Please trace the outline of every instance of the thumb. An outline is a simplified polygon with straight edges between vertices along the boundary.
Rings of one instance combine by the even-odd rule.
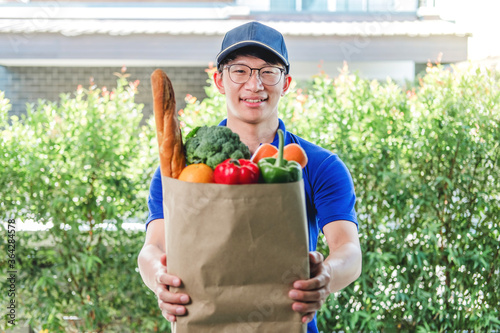
[[[312,251],[310,252],[309,253],[309,257],[310,263],[311,265],[316,264],[321,264],[324,260],[324,255],[317,251]]]
[[[160,258],[161,264],[164,266],[166,266],[167,259],[166,254],[162,254]]]
[[[320,252],[314,251],[309,253],[310,270],[310,274],[313,278],[319,271],[323,262],[324,262],[324,257]]]

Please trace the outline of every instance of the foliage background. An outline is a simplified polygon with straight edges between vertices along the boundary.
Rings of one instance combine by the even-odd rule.
[[[9,124],[3,122],[0,148],[2,199],[1,211],[2,219],[13,218],[18,221],[33,218],[48,230],[40,232],[16,232],[16,254],[18,269],[16,285],[17,319],[21,322],[25,321],[37,330],[52,332],[151,332],[157,329],[166,330],[168,326],[156,309],[154,296],[142,283],[137,267],[137,257],[144,239],[144,233],[124,228],[124,224],[134,219],[141,221],[140,230],[144,230],[145,206],[149,183],[158,160],[156,137],[151,121],[142,124],[142,106],[135,103],[134,99],[139,81],[129,82],[127,73],[117,73],[117,86],[111,90],[94,86],[88,88],[78,87],[74,94],[62,94],[58,102],[41,101],[35,106],[28,106],[27,115],[21,119],[13,118]],[[8,290],[6,278],[1,277],[2,290]],[[5,258],[1,257],[2,274],[6,272]],[[2,236],[1,252],[8,253]],[[1,119],[6,119],[6,106]],[[6,320],[0,324],[5,328]]]
[[[469,65],[461,68],[430,65],[413,86],[404,87],[389,80],[385,82],[369,81],[349,72],[346,65],[334,79],[320,73],[308,82],[295,83],[283,99],[279,111],[289,130],[338,154],[350,169],[355,184],[363,257],[363,273],[357,281],[341,292],[331,296],[318,315],[320,331],[441,332],[456,330],[494,331],[500,329],[500,273],[499,178],[500,140],[499,77],[497,73]],[[7,121],[8,101],[0,94],[1,161],[0,182],[5,193],[0,212],[5,218],[33,216],[52,228],[43,233],[18,233],[19,301],[25,319],[35,328],[56,331],[167,331],[167,324],[159,314],[154,296],[143,285],[137,270],[136,260],[145,234],[124,229],[122,223],[133,217],[145,219],[147,189],[152,172],[158,164],[152,119],[141,123],[141,106],[133,102],[138,82],[130,82],[122,72],[112,92],[94,87],[79,89],[72,95],[62,95],[59,103],[41,101],[36,108],[29,108],[27,118]],[[201,101],[186,95],[187,107],[179,112],[185,135],[196,125],[218,123],[225,115],[224,98],[208,78],[207,98]],[[320,251],[326,251],[325,243],[320,242]],[[0,243],[0,250],[5,254],[5,243]]]

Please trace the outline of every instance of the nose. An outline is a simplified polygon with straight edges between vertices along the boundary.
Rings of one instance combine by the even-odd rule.
[[[263,84],[259,75],[259,70],[255,69],[252,69],[252,72],[250,77],[246,84],[249,90],[254,91],[258,91],[263,89]]]

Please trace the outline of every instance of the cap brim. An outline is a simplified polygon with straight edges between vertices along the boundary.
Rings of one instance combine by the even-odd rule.
[[[251,40],[246,41],[241,41],[230,46],[223,50],[217,55],[216,60],[217,68],[221,61],[225,59],[228,54],[238,49],[248,46],[256,46],[270,51],[281,59],[281,60],[285,65],[286,69],[286,73],[288,74],[289,68],[289,63],[279,52],[265,44]]]

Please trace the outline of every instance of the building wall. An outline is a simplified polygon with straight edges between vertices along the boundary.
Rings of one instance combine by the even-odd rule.
[[[91,77],[99,88],[105,86],[111,90],[116,84],[116,77],[113,73],[120,72],[121,67],[39,67],[17,66],[0,66],[0,90],[4,91],[6,96],[12,103],[11,115],[19,115],[26,112],[26,103],[36,103],[39,98],[57,102],[60,93],[70,93],[75,91],[78,85],[89,87]],[[200,99],[206,97],[204,89],[208,77],[203,67],[161,67],[171,79],[176,95],[177,109],[185,107],[185,94],[190,94]],[[156,67],[128,67],[127,72],[130,76],[129,81],[140,80],[136,102],[145,104],[143,111],[146,117],[153,114],[150,76]]]
[[[104,86],[111,90],[116,84],[116,77],[113,73],[120,72],[121,67],[57,67],[45,66],[41,67],[23,66],[0,66],[0,91],[4,91],[6,96],[12,103],[11,115],[20,115],[26,112],[26,103],[36,103],[39,98],[57,102],[61,93],[71,93],[75,91],[78,85],[89,87],[91,77],[96,85],[100,88]],[[190,94],[201,100],[206,97],[204,89],[207,83],[208,76],[205,71],[206,67],[160,67],[167,73],[173,84],[176,95],[177,109],[185,108],[185,94]],[[348,63],[349,70],[360,75],[365,78],[385,81],[388,76],[400,83],[413,79],[417,69],[412,61],[389,62]],[[145,104],[143,111],[146,118],[153,114],[150,79],[150,74],[158,67],[127,67],[127,73],[130,74],[129,81],[140,80],[136,102]],[[318,63],[302,62],[295,62],[292,67],[291,76],[298,81],[307,80],[322,71],[333,77],[337,76],[343,65],[342,62],[322,62]]]
[[[232,3],[232,0],[183,0],[184,3]],[[143,0],[140,2],[147,3],[155,3],[159,2],[164,3],[178,3],[178,0]],[[74,3],[103,2],[100,0],[87,0],[83,1],[79,0],[66,0],[63,2]],[[118,5],[121,3],[134,2],[139,2],[136,0],[108,0],[107,3],[114,3]],[[46,0],[30,0],[30,2],[46,2]],[[19,0],[8,0],[5,2],[19,2]]]

